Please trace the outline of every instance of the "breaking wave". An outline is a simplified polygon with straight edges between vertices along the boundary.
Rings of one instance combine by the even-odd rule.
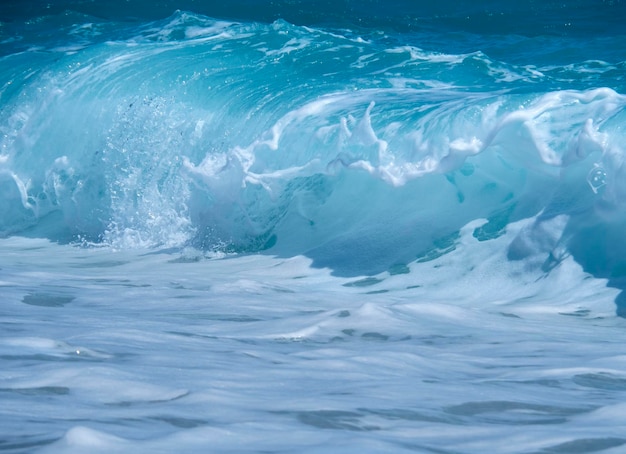
[[[427,260],[454,249],[463,225],[482,219],[472,234],[482,242],[501,236],[511,223],[528,220],[507,251],[510,260],[532,260],[546,267],[571,253],[592,273],[618,279],[626,270],[623,255],[626,193],[623,144],[626,97],[619,93],[620,86],[602,86],[604,74],[624,74],[624,65],[594,60],[559,66],[518,65],[493,59],[483,52],[439,53],[400,43],[385,36],[291,25],[286,22],[226,22],[180,11],[167,20],[116,27],[76,13],[67,13],[59,41],[3,43],[0,125],[0,235],[36,235],[57,241],[139,248],[196,247],[206,251],[243,252],[265,251],[285,256],[304,254],[342,274],[373,273],[416,260]],[[574,72],[579,75],[576,83],[567,83]]]

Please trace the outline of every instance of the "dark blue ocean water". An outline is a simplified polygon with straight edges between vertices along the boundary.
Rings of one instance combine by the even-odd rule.
[[[620,0],[477,2],[258,0],[213,0],[3,1],[0,8],[0,295],[3,345],[0,394],[12,407],[0,414],[10,431],[0,429],[0,450],[17,451],[33,448],[82,453],[91,445],[106,452],[181,447],[204,452],[214,442],[221,452],[241,452],[225,433],[243,437],[243,451],[310,452],[383,452],[595,452],[623,446],[619,425],[626,373],[621,350],[626,281],[626,3]],[[280,442],[260,441],[264,433],[294,433]],[[55,410],[69,402],[77,408],[61,419]],[[261,362],[255,388],[252,360]],[[37,416],[38,401],[46,401],[43,416]],[[204,371],[211,369],[211,383],[203,384]],[[536,438],[518,428],[531,425]],[[273,385],[286,382],[284,395]]]

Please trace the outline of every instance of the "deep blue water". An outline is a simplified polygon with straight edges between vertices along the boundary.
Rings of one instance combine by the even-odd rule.
[[[486,347],[512,329],[511,347],[524,357],[533,355],[541,332],[552,332],[537,372],[528,371],[528,380],[539,387],[539,401],[516,401],[517,386],[502,397],[494,387],[488,403],[435,402],[416,420],[477,428],[520,423],[508,413],[541,414],[574,432],[585,425],[573,416],[594,410],[613,414],[624,387],[619,358],[571,374],[582,346],[602,357],[601,327],[578,324],[588,319],[618,329],[626,309],[626,27],[626,3],[620,0],[495,2],[335,0],[209,1],[5,1],[0,6],[0,286],[4,293],[5,347],[29,350],[0,358],[7,363],[4,391],[28,389],[10,401],[30,405],[21,395],[72,396],[81,405],[89,401],[81,378],[75,395],[58,372],[58,382],[25,383],[8,376],[22,367],[44,368],[37,358],[74,354],[74,342],[93,342],[91,357],[127,372],[116,336],[130,336],[110,321],[111,335],[93,338],[73,331],[67,308],[79,300],[87,331],[114,294],[121,326],[137,330],[142,343],[156,332],[223,340],[228,346],[213,351],[215,361],[231,361],[232,341],[256,345],[247,357],[281,357],[299,376],[311,369],[284,359],[296,350],[266,340],[271,337],[323,342],[358,339],[395,340],[372,355],[400,355],[418,335],[404,324],[408,316],[419,330],[430,330],[414,301],[436,302],[435,329],[456,331]],[[338,409],[273,408],[272,417],[290,415],[314,429],[365,430],[372,415],[401,423],[363,449],[376,452],[375,441],[408,448],[397,440],[412,408],[370,409],[356,398]],[[39,419],[36,446],[62,441],[79,449],[99,439],[104,449],[119,448],[117,438],[148,441],[139,449],[151,450],[159,436],[141,425],[157,415],[137,416],[138,432],[105,430],[127,416],[106,413],[107,421],[54,425],[52,417]],[[624,445],[611,428],[583,439],[540,437],[540,445],[525,444],[517,451],[500,443],[507,431],[486,433],[485,444],[507,452],[590,452]],[[152,310],[175,311],[189,297],[189,309],[220,323],[194,326],[193,333],[153,314],[142,318],[139,302],[150,302]],[[167,402],[189,395],[202,380],[192,371],[181,393],[161,370],[168,389],[151,391],[144,401]],[[461,430],[450,443],[423,441],[434,452],[474,452]],[[472,384],[460,390],[479,392],[477,381],[486,371],[473,373],[469,364],[490,357],[484,350],[472,351],[461,372]],[[153,368],[162,349],[166,369],[181,366],[171,343],[147,348]],[[591,394],[577,395],[577,387],[605,390],[605,378],[620,395],[602,394],[604,408],[593,407]],[[251,322],[255,328],[233,341],[223,326],[226,321]],[[565,344],[558,327],[563,313],[582,344]],[[39,334],[26,336],[30,317],[52,317]],[[536,334],[509,318],[538,317]],[[252,398],[255,406],[280,394],[266,387]],[[332,321],[358,312],[363,329]],[[194,426],[191,407],[183,407],[176,423]],[[494,354],[499,365],[513,374],[505,348]],[[314,306],[300,327],[299,300]],[[482,335],[477,317],[491,320],[496,328]],[[456,384],[444,371],[448,362],[433,374],[449,386]],[[6,447],[31,446],[5,435]],[[270,367],[260,381],[268,386],[276,377]],[[143,383],[146,377],[130,375],[119,383]],[[362,354],[362,344],[346,344],[351,355]],[[341,349],[327,353],[340,363],[347,353]],[[564,370],[549,369],[557,357],[565,361]],[[557,403],[543,385],[560,388]],[[296,442],[266,449],[293,451]],[[368,380],[344,376],[366,390]],[[243,409],[235,419],[258,421]],[[223,315],[234,307],[254,314]],[[201,448],[183,432],[184,446]],[[226,370],[245,375],[246,366],[237,365]],[[490,308],[506,305],[500,320]],[[204,344],[189,345],[196,359]],[[580,409],[562,404],[580,397]],[[75,271],[94,259],[93,270]],[[543,419],[529,417],[531,425],[543,426]],[[284,334],[283,321],[297,334]],[[334,440],[352,447],[353,438]],[[89,392],[107,394],[107,385]],[[291,428],[276,422],[277,433]],[[322,393],[329,407],[336,401]]]

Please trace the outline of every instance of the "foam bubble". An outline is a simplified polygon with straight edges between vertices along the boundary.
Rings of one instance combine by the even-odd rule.
[[[124,439],[106,433],[81,426],[75,426],[67,431],[59,445],[64,445],[70,450],[64,449],[65,452],[78,452],[86,449],[107,452],[116,451],[124,448],[128,443]]]

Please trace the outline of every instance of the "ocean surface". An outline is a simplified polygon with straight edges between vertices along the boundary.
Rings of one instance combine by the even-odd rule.
[[[0,453],[524,453],[621,453],[626,451],[626,5],[623,0],[522,1],[294,0],[108,0],[14,0],[0,3]]]

